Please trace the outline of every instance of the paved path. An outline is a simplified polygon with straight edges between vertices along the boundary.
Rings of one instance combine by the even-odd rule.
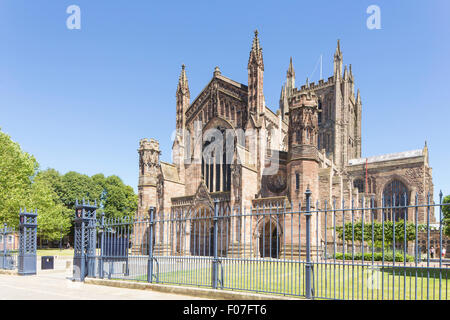
[[[128,289],[93,285],[70,281],[65,277],[69,276],[66,271],[55,271],[41,271],[35,276],[0,275],[0,300],[31,300],[35,299],[54,300],[132,300],[195,300],[199,298],[173,294],[169,294],[146,290]]]

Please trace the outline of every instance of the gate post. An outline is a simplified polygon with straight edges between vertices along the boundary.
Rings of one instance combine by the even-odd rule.
[[[92,275],[92,270],[90,271],[95,264],[89,263],[95,253],[95,242],[96,230],[95,226],[97,205],[90,205],[89,200],[87,204],[84,199],[81,205],[78,204],[78,200],[76,200],[75,208],[74,231],[74,249],[73,272],[73,280],[78,281],[83,281],[87,274]]]
[[[213,289],[217,289],[218,285],[218,248],[217,244],[218,240],[218,206],[219,200],[215,198],[214,203],[214,212],[213,221],[214,225],[213,226],[213,253],[212,274],[212,287]]]
[[[37,236],[37,209],[34,213],[20,210],[19,237],[19,245],[18,268],[18,273],[21,275],[36,275],[36,258]]]
[[[150,207],[149,210],[149,230],[147,242],[148,244],[148,255],[147,276],[147,282],[151,283],[153,280],[153,242],[154,222],[154,213],[156,208],[154,207]]]
[[[101,224],[100,228],[102,233],[101,236],[100,250],[99,269],[99,278],[103,279],[104,275],[104,242],[105,236],[104,219],[104,212],[102,212],[101,217]]]
[[[306,293],[305,294],[307,299],[311,299],[312,295],[311,286],[311,271],[312,267],[311,260],[310,237],[311,212],[310,207],[310,203],[311,199],[310,198],[312,194],[308,187],[305,193],[306,197],[306,211],[305,215],[306,221],[306,230],[305,234],[306,238],[306,252],[305,275],[305,289]]]

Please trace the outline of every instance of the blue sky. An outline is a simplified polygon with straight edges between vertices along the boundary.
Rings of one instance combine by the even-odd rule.
[[[192,101],[209,81],[216,65],[220,67],[222,74],[242,83],[247,83],[247,63],[254,29],[259,29],[265,64],[264,91],[267,103],[272,110],[277,110],[281,86],[285,78],[290,56],[292,56],[299,86],[309,77],[317,83],[319,71],[311,75],[322,53],[324,79],[332,75],[332,59],[337,39],[341,39],[344,63],[352,65],[357,87],[361,90],[363,105],[363,157],[422,148],[427,139],[436,193],[441,189],[450,195],[449,145],[450,61],[450,4],[449,0],[415,1],[348,0],[338,1],[160,1],[14,0],[0,0],[0,127],[40,162],[42,168],[52,167],[63,173],[73,170],[91,175],[101,172],[107,175],[116,174],[136,189],[138,178],[138,161],[137,150],[140,138],[158,138],[162,149],[162,160],[171,161],[171,133],[175,126],[175,91],[182,63],[186,64]],[[69,30],[66,26],[66,8],[73,3],[81,8],[81,30]],[[373,3],[381,8],[381,30],[370,30],[366,27],[367,7]]]

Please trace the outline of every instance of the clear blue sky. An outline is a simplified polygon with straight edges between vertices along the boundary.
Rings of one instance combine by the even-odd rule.
[[[192,101],[211,78],[215,65],[219,66],[223,75],[247,84],[247,63],[254,29],[259,29],[265,64],[264,91],[267,103],[273,110],[277,110],[281,85],[284,80],[290,56],[294,59],[298,87],[312,73],[322,53],[324,79],[332,75],[332,57],[339,37],[345,64],[352,64],[357,87],[361,89],[363,105],[363,157],[422,148],[426,139],[429,146],[436,195],[440,189],[450,195],[449,145],[450,93],[450,1],[351,0],[339,1],[162,1],[86,0],[0,0],[0,127],[40,162],[42,168],[52,167],[63,173],[73,170],[91,175],[101,172],[107,175],[116,174],[136,189],[138,178],[138,146],[140,138],[157,138],[161,144],[163,161],[171,161],[171,133],[175,126],[175,92],[181,64],[186,63]],[[73,3],[81,7],[82,30],[67,30],[66,25],[66,8]],[[373,3],[381,7],[381,30],[370,30],[366,27],[367,7]],[[318,69],[310,80],[318,82]]]

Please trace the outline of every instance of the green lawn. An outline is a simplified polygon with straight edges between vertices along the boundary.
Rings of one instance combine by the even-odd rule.
[[[335,265],[314,264],[314,296],[320,299],[335,299],[405,300],[439,299],[450,300],[450,268],[437,269],[392,267],[375,266],[376,268],[346,265],[339,263]],[[263,262],[252,262],[243,260],[223,262],[223,283],[224,289],[299,296],[304,296],[304,264],[296,262],[285,262],[274,260]],[[211,286],[211,261],[202,261],[202,265],[195,268],[186,263],[177,263],[173,262],[160,267],[159,283],[178,284],[200,286]],[[135,280],[145,281],[147,276],[135,277]],[[219,280],[222,276],[219,268]],[[173,270],[177,264],[177,271]]]

